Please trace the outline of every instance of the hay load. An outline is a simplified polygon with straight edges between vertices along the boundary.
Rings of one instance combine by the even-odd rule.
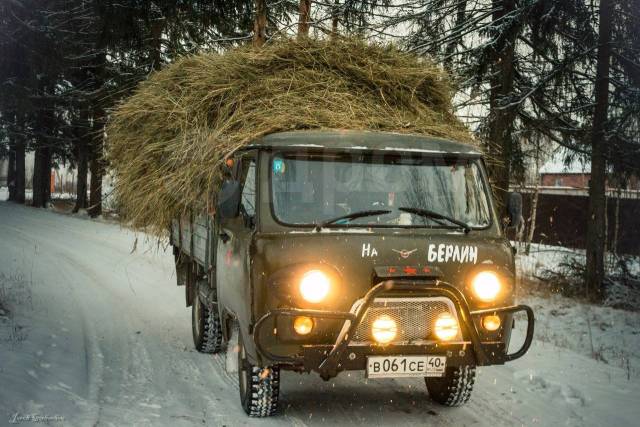
[[[258,49],[243,47],[221,54],[202,54],[181,59],[142,82],[136,92],[113,112],[107,128],[107,158],[116,178],[116,193],[124,219],[136,228],[159,234],[167,230],[172,219],[191,209],[198,209],[205,205],[219,178],[219,163],[233,151],[261,136],[278,131],[325,128],[382,130],[430,135],[469,141],[470,137],[467,130],[452,113],[450,84],[446,75],[438,66],[389,46],[373,45],[357,40],[325,41],[308,40],[281,40]]]

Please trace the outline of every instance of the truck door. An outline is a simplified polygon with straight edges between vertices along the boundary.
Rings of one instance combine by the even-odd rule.
[[[257,204],[256,200],[256,177],[257,165],[255,152],[249,152],[235,158],[236,163],[235,178],[241,183],[242,191],[240,214],[237,218],[225,220],[220,224],[218,244],[216,257],[218,298],[223,310],[237,318],[241,325],[246,327],[250,321],[251,312],[250,269],[250,247],[255,226]]]

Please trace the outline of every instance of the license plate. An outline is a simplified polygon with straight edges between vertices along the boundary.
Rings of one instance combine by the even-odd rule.
[[[372,356],[367,358],[367,366],[366,377],[371,378],[400,377],[440,377],[444,375],[446,363],[446,356]]]

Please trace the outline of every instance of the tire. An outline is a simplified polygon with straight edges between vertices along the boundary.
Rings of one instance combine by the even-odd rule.
[[[277,366],[263,368],[253,365],[247,360],[245,348],[242,339],[241,334],[239,334],[238,369],[239,389],[240,393],[241,405],[248,416],[260,418],[272,416],[276,413],[278,406],[280,370]]]
[[[475,366],[467,365],[463,366],[446,368],[445,376],[438,378],[425,378],[425,382],[430,396],[432,400],[445,406],[453,407],[462,406],[470,399],[475,381],[476,374],[476,370]]]
[[[222,348],[223,341],[222,328],[217,308],[213,305],[202,302],[197,291],[194,294],[192,304],[192,331],[193,339],[196,350],[202,353],[218,353]]]

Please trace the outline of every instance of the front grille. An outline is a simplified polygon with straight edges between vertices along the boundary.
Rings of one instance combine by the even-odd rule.
[[[396,323],[398,331],[394,343],[431,340],[435,320],[439,314],[447,312],[455,316],[455,310],[451,301],[445,298],[377,298],[371,305],[357,329],[352,342],[357,343],[370,343],[374,341],[371,335],[372,324],[377,317],[384,315],[391,317]]]

